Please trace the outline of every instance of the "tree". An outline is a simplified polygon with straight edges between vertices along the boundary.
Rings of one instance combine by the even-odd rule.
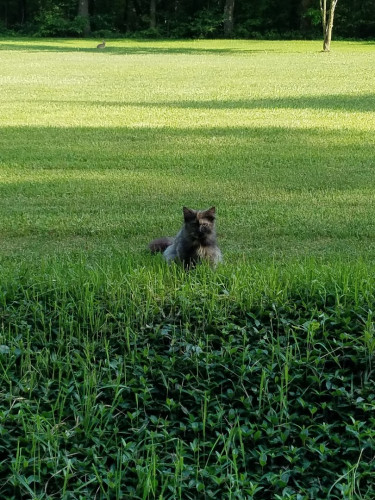
[[[233,32],[234,20],[234,6],[235,0],[227,0],[225,1],[224,12],[224,36],[227,37],[231,37]]]
[[[83,34],[84,36],[88,36],[89,35],[91,30],[90,26],[89,11],[89,0],[78,0],[78,16],[79,16],[83,18],[85,22],[83,30]]]
[[[320,7],[322,19],[323,35],[324,39],[323,46],[323,51],[327,52],[330,51],[330,46],[331,42],[333,25],[335,9],[337,4],[338,0],[330,0],[330,5],[327,10],[327,0],[320,0]]]
[[[156,0],[150,0],[150,29],[155,29],[156,27]]]
[[[137,27],[137,18],[138,20],[137,12],[135,7],[134,0],[127,0],[126,5],[126,31],[127,33],[135,31]]]

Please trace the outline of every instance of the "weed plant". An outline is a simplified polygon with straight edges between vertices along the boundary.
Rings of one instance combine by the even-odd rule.
[[[41,266],[36,275],[32,270],[4,271],[1,292],[1,419],[2,479],[0,491],[3,498],[217,498],[289,498],[293,499],[374,498],[374,487],[374,312],[374,269],[361,262],[353,268],[339,262],[336,267],[317,266],[313,261],[285,266],[223,266],[215,272],[203,267],[189,273],[157,261],[138,262],[130,258],[111,267],[58,260]]]

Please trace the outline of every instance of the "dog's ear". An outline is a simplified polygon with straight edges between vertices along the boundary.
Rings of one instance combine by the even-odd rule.
[[[202,215],[207,218],[211,220],[214,220],[215,218],[216,209],[213,205],[212,207],[205,211],[204,211]]]
[[[188,207],[183,207],[183,213],[185,222],[187,222],[193,220],[195,217],[196,219],[196,211],[192,209],[186,208]]]

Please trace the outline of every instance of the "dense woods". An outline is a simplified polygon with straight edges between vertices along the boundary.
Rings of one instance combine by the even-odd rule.
[[[0,33],[5,34],[15,33],[39,36],[81,36],[114,37],[119,36],[160,37],[181,38],[185,37],[204,38],[230,37],[241,38],[309,38],[321,36],[322,30],[320,6],[319,0],[240,0],[2,0],[0,6]],[[335,37],[356,38],[375,38],[375,0],[340,0],[335,13]]]

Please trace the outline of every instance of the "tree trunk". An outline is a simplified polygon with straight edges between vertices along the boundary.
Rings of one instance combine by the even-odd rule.
[[[84,27],[83,34],[85,37],[89,35],[91,31],[89,16],[89,0],[78,0],[78,16],[82,17],[85,21],[85,25]]]
[[[327,11],[327,0],[320,0],[320,7],[322,16],[323,38],[324,36],[323,47],[323,51],[328,52],[330,51],[330,47],[332,36],[333,25],[335,9],[337,4],[337,0],[331,0],[330,8]]]
[[[135,7],[134,2],[133,0],[127,0],[126,21],[126,29],[127,33],[131,32],[135,30],[136,24],[137,15]]]
[[[301,0],[300,7],[300,29],[303,33],[304,32],[308,31],[311,25],[311,20],[307,19],[306,14],[308,10],[315,1],[316,0]]]
[[[233,32],[234,20],[233,13],[234,15],[234,6],[235,0],[226,0],[224,10],[224,36],[227,37],[231,37]]]
[[[25,20],[25,2],[24,0],[20,0],[19,4],[20,8],[20,24],[23,25]]]
[[[156,27],[156,0],[150,0],[150,27],[151,29],[155,29]]]

